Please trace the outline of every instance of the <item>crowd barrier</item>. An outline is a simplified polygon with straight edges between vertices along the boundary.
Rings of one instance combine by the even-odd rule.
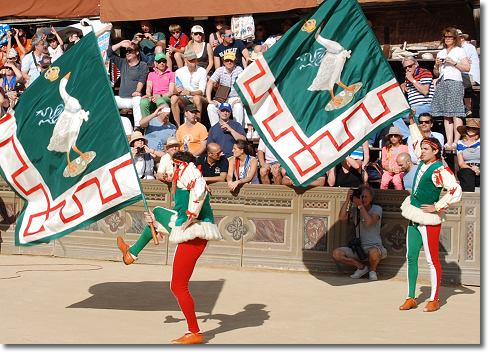
[[[327,187],[299,188],[271,185],[245,185],[236,193],[230,193],[225,182],[210,185],[212,195],[211,202],[215,218],[223,237],[221,241],[211,243],[198,262],[202,266],[223,266],[268,268],[317,272],[352,273],[355,269],[337,263],[332,256],[333,249],[340,246],[346,246],[354,231],[347,222],[337,220],[340,209],[346,198],[347,189]],[[122,256],[115,239],[121,235],[128,244],[134,243],[145,226],[143,213],[145,209],[142,201],[114,213],[86,227],[49,243],[26,247],[16,247],[14,243],[15,217],[23,205],[22,200],[0,178],[0,196],[3,203],[0,217],[1,253],[14,254],[45,255],[74,258],[121,261]],[[480,193],[464,193],[462,201],[447,209],[441,233],[440,259],[443,272],[441,281],[480,286],[480,226],[481,210]],[[377,190],[374,202],[383,208],[381,236],[389,256],[379,263],[377,270],[379,277],[406,277],[406,232],[408,221],[401,216],[400,205],[409,192],[393,190]],[[138,263],[171,265],[175,246],[164,237],[157,246],[151,242],[139,255]],[[172,197],[169,186],[156,180],[141,180],[149,208],[157,206],[172,207]],[[429,280],[429,274],[423,249],[420,254],[419,278]]]

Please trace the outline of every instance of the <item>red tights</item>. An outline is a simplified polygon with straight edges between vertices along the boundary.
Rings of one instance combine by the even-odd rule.
[[[193,333],[197,333],[200,331],[196,317],[194,303],[193,299],[188,289],[188,284],[197,261],[205,249],[208,241],[200,238],[196,238],[194,239],[177,245],[173,261],[173,271],[171,281],[171,290],[175,296],[183,313],[184,314],[188,324],[188,330]]]

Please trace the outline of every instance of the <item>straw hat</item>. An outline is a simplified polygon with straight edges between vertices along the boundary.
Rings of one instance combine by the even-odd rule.
[[[136,140],[142,139],[143,140],[144,140],[146,146],[148,143],[148,142],[147,138],[143,136],[143,135],[140,131],[136,131],[132,133],[130,143],[129,143],[132,148],[133,144]]]
[[[178,145],[180,148],[183,143],[179,142],[177,138],[172,136],[168,138],[165,145],[164,144],[164,149],[167,150],[169,146]]]
[[[393,126],[391,127],[390,128],[388,134],[387,133],[386,138],[389,138],[389,135],[394,134],[400,135],[400,138],[403,138],[403,134],[401,132],[399,127]]]
[[[466,123],[466,125],[459,126],[458,125],[457,130],[461,135],[465,135],[466,133],[466,128],[469,127],[480,129],[480,121],[477,119],[468,119]]]

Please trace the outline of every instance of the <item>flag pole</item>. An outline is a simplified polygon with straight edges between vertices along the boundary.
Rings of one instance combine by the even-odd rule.
[[[155,246],[156,245],[160,244],[159,243],[156,232],[153,222],[148,223],[148,224],[151,230],[152,235]],[[138,181],[141,192],[143,202],[147,213],[150,213],[147,203],[143,189],[139,178],[138,177]],[[84,25],[89,25],[94,34],[96,33],[92,23],[91,21],[85,18],[81,20],[81,24]],[[135,164],[132,155],[132,153],[130,153],[134,169],[135,169],[136,174],[137,176],[137,169],[135,168]]]

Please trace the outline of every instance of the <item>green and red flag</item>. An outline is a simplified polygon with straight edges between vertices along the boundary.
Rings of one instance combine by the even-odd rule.
[[[290,29],[270,48],[241,74],[234,85],[246,107],[247,112],[254,126],[296,185],[306,186],[319,177],[362,144],[373,132],[384,127],[407,112],[410,108],[372,30],[356,0],[325,0],[317,9]]]
[[[21,96],[16,106],[0,119],[0,171],[3,178],[24,201],[24,206],[17,219],[15,234],[16,245],[24,246],[47,242],[68,234],[128,205],[143,199],[140,183],[135,170],[127,140],[94,32],[91,32],[59,58],[32,83]]]

